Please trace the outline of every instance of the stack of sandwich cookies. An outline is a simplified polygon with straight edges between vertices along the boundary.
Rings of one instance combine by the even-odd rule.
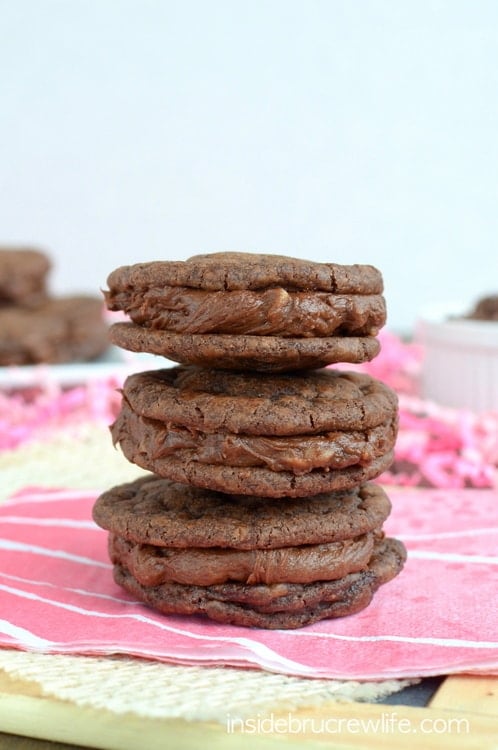
[[[217,621],[268,628],[295,628],[321,619],[351,614],[367,606],[378,587],[400,573],[406,554],[400,541],[384,538],[382,526],[390,511],[389,499],[378,485],[369,483],[391,464],[397,428],[397,397],[388,387],[366,375],[322,367],[347,352],[348,361],[365,361],[379,350],[375,336],[386,318],[380,274],[371,267],[312,263],[288,258],[231,253],[199,256],[183,263],[151,263],[118,269],[109,276],[108,307],[126,311],[134,322],[114,325],[110,334],[115,343],[168,356],[184,363],[180,366],[130,376],[123,386],[121,411],[111,429],[126,458],[154,473],[149,477],[109,490],[95,502],[94,520],[109,532],[109,550],[117,582],[140,600],[169,614],[204,614]]]

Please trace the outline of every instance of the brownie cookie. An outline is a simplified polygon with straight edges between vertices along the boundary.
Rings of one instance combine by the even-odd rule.
[[[109,534],[109,555],[112,562],[126,568],[141,585],[148,587],[170,582],[204,586],[234,581],[250,584],[295,583],[308,583],[319,580],[333,580],[366,568],[373,552],[374,542],[381,532],[371,532],[351,539],[325,544],[284,547],[266,550],[240,550],[219,547],[207,548],[169,548],[135,543],[113,534]]]
[[[7,305],[19,305],[25,307],[35,307],[43,303],[47,299],[46,279],[51,266],[49,258],[42,251],[31,249],[17,248],[0,248],[0,306]]]
[[[103,317],[102,303],[98,298],[75,296],[51,300],[38,308],[31,310],[13,306],[0,308],[0,365],[19,365],[43,363],[61,363],[94,359],[108,347],[108,328]]]
[[[120,267],[108,276],[109,293],[112,299],[114,294],[167,287],[184,287],[209,291],[258,290],[281,287],[293,290],[318,291],[351,294],[382,294],[383,282],[381,272],[369,265],[343,265],[332,263],[322,263],[277,255],[237,252],[219,252],[194,256],[186,261],[155,261]]]
[[[112,341],[119,346],[136,351],[146,351],[165,356],[178,362],[231,369],[256,369],[264,371],[279,371],[319,367],[335,362],[359,362],[369,360],[377,354],[379,347],[375,337],[386,320],[385,300],[382,295],[382,276],[373,266],[341,266],[337,264],[318,263],[279,256],[238,253],[216,253],[174,262],[159,261],[118,268],[108,276],[109,290],[104,293],[108,309],[127,312],[132,322],[115,324],[111,330]]]
[[[395,577],[402,569],[406,556],[405,548],[399,540],[387,539],[377,544],[370,562],[365,570],[347,575],[337,580],[301,584],[297,583],[255,584],[227,583],[209,586],[201,586],[167,583],[151,587],[142,586],[124,566],[114,565],[114,580],[136,598],[163,613],[181,615],[203,614],[216,621],[242,626],[275,629],[300,627],[324,619],[344,616],[355,613],[368,605],[379,586]]]
[[[312,545],[352,539],[381,527],[391,511],[390,501],[381,486],[372,483],[343,492],[323,494],[303,499],[276,500],[251,496],[238,496],[206,490],[172,482],[154,475],[150,475],[110,489],[99,497],[93,507],[93,518],[97,524],[119,536],[137,543],[180,548],[226,547],[243,550],[272,549],[289,546]]]
[[[291,435],[314,434],[334,430],[368,430],[389,421],[397,411],[398,399],[394,391],[384,384],[364,373],[347,372],[328,368],[312,372],[275,375],[248,372],[238,373],[184,366],[132,374],[127,378],[123,387],[123,394],[133,411],[142,416],[155,420],[165,420],[197,430],[212,432],[223,430],[228,432],[256,435]]]
[[[282,372],[323,367],[335,363],[359,363],[372,360],[380,351],[380,345],[377,339],[364,337],[299,338],[286,338],[258,336],[172,334],[164,331],[151,329],[129,323],[120,322],[110,326],[110,340],[116,346],[135,352],[146,352],[165,357],[175,362],[230,370],[256,370],[262,372]]]
[[[124,454],[129,460],[159,475],[178,481],[220,491],[277,497],[302,496],[346,488],[376,477],[390,464],[397,431],[397,410],[395,394],[366,376],[357,376],[333,371],[288,375],[259,375],[200,370],[184,367],[156,373],[144,373],[131,377],[124,386],[121,410],[111,429],[114,442],[119,443]],[[380,402],[385,410],[363,409],[366,393],[371,403]],[[352,429],[339,429],[340,419],[353,425]],[[383,423],[367,427],[368,420],[374,421],[385,416]],[[282,412],[283,420],[277,420],[277,409]],[[339,418],[334,411],[333,404],[338,404]],[[261,421],[256,418],[259,413],[264,415]]]

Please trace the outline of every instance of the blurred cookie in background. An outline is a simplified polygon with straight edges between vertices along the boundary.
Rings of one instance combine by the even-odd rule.
[[[0,308],[0,365],[29,365],[43,363],[66,363],[76,361],[87,361],[97,358],[108,346],[108,327],[103,316],[103,307],[100,299],[87,296],[69,296],[49,300],[39,307],[30,309],[12,305]]]
[[[108,348],[108,326],[104,316],[104,305],[101,296],[84,295],[58,296],[51,295],[49,287],[49,274],[52,268],[51,258],[43,251],[36,248],[3,246],[0,250],[0,366],[67,363],[94,360]]]
[[[478,299],[471,311],[465,316],[469,319],[487,321],[498,321],[498,293],[487,296]]]
[[[47,285],[47,279],[51,266],[50,258],[43,251],[31,248],[0,247],[0,306],[9,305],[19,305],[25,307],[35,307],[45,302],[48,296]]]

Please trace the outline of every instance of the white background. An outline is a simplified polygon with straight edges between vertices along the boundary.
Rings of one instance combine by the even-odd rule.
[[[498,291],[498,1],[488,0],[0,0],[0,243],[33,243],[46,249],[55,261],[51,285],[56,292],[99,291],[113,267],[152,259],[183,259],[195,253],[227,249],[281,253],[326,261],[372,263],[383,270],[391,329],[409,330],[424,305],[441,300],[459,300],[466,305],[485,292]]]

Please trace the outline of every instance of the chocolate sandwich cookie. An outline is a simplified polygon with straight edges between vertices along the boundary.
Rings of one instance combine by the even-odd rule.
[[[361,362],[372,359],[380,349],[375,337],[387,319],[381,273],[371,266],[319,263],[280,256],[243,253],[217,253],[196,256],[186,261],[159,261],[120,267],[109,275],[105,297],[108,308],[125,312],[133,322],[114,324],[110,333],[113,343],[124,348],[162,355],[179,362],[228,369],[252,369],[266,371],[281,371],[321,367],[334,362]]]
[[[343,492],[322,494],[297,500],[289,499],[284,501],[252,496],[239,496],[206,490],[150,475],[113,488],[100,495],[93,507],[93,518],[98,525],[118,536],[140,544],[180,548],[198,548],[223,547],[242,550],[271,549],[292,546],[325,544],[356,538],[380,528],[390,513],[391,504],[382,486],[371,483]]]
[[[0,248],[0,306],[9,305],[19,305],[25,307],[35,307],[45,302],[47,298],[46,279],[52,263],[46,254],[38,250],[19,248]]]
[[[333,580],[366,568],[372,555],[375,540],[382,533],[378,531],[368,533],[355,538],[326,544],[293,546],[261,550],[240,550],[219,547],[205,548],[171,548],[136,543],[113,534],[109,534],[109,555],[112,562],[124,566],[141,585],[148,587],[170,582],[204,586],[234,581],[250,584],[297,583],[308,583],[319,580]]]
[[[98,298],[75,296],[51,300],[38,308],[31,310],[13,306],[0,308],[0,365],[19,365],[43,363],[61,363],[94,359],[108,347],[108,328],[103,318],[102,303]]]
[[[119,444],[125,456],[137,465],[173,480],[210,489],[240,494],[253,494],[271,497],[298,497],[347,488],[375,478],[390,465],[397,431],[396,399],[392,391],[367,376],[333,371],[271,375],[209,371],[186,367],[132,376],[124,385],[121,410],[111,429],[114,442]],[[364,400],[381,402],[385,411],[363,408]],[[348,429],[341,428],[341,419],[351,425]],[[284,417],[280,422],[277,417],[279,409]],[[264,412],[261,422],[254,416]]]
[[[142,586],[126,568],[118,564],[114,566],[114,580],[137,599],[165,614],[186,615],[202,614],[216,621],[241,626],[279,629],[300,627],[322,619],[340,617],[355,613],[368,606],[376,590],[383,584],[395,577],[402,569],[406,556],[405,548],[399,540],[387,539],[377,544],[367,568],[361,572],[351,573],[337,580],[300,584],[296,583],[256,584],[227,583],[209,586],[184,585],[175,583],[167,583],[150,587]]]

